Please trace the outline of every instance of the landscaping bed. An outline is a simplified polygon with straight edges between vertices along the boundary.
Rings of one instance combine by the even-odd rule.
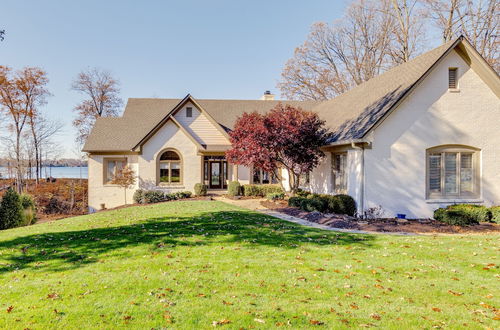
[[[346,229],[351,229],[378,232],[399,232],[422,233],[441,233],[446,234],[469,233],[500,233],[500,225],[493,223],[481,223],[476,225],[466,226],[452,226],[436,220],[430,219],[402,220],[391,218],[368,219],[362,220],[350,216],[331,214],[326,214],[319,212],[307,212],[295,207],[288,206],[286,201],[270,201],[266,200],[261,202],[263,206],[269,209],[300,218],[308,221],[325,225],[335,228]]]

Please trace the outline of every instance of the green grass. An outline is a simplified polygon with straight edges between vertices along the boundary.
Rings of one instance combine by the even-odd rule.
[[[349,235],[299,226],[218,202],[200,201],[179,201],[140,207],[133,207],[0,232],[0,327],[12,329],[75,328],[213,328],[213,322],[226,320],[231,323],[216,326],[231,329],[283,327],[296,328],[315,328],[319,322],[326,328],[373,326],[396,328],[497,328],[500,321],[495,320],[495,307],[500,309],[499,236],[417,236]]]

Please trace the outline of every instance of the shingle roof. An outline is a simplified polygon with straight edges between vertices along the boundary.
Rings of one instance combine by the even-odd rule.
[[[245,112],[254,112],[265,113],[280,102],[286,104],[317,112],[322,119],[326,121],[327,125],[334,133],[334,137],[331,142],[336,142],[363,138],[368,131],[385,115],[390,111],[439,59],[458,43],[460,38],[436,48],[390,70],[376,77],[329,101],[293,101],[231,100],[195,99],[225,130],[232,128],[237,118]],[[130,98],[127,104],[123,116],[118,118],[99,118],[96,123],[84,147],[83,151],[130,151],[182,100],[180,99]]]
[[[96,123],[84,146],[83,150],[88,152],[97,151],[129,151],[136,146],[139,141],[143,138],[182,100],[180,99],[136,98],[130,98],[127,103],[123,116],[116,118],[99,118]],[[236,100],[196,99],[196,101],[205,110],[225,129],[231,129],[239,116],[246,112],[251,112],[256,111],[260,113],[265,113],[279,103],[289,104],[295,106],[300,107],[305,110],[310,110],[319,104],[319,101],[290,101]]]
[[[325,120],[330,129],[335,133],[332,142],[347,140],[361,139],[382,117],[390,111],[393,107],[448,50],[452,48],[459,39],[446,43],[407,62],[391,69],[382,74],[359,85],[347,92],[331,100],[322,103],[313,109]]]

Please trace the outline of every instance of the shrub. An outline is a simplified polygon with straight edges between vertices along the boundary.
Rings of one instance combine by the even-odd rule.
[[[249,185],[243,185],[243,192],[245,196],[250,196],[263,197],[270,193],[284,193],[283,189],[278,185],[265,184],[261,185],[247,184]]]
[[[22,224],[24,211],[20,196],[20,195],[11,188],[9,188],[4,195],[0,204],[0,229],[5,229],[17,227]]]
[[[183,191],[179,192],[175,193],[175,194],[177,197],[177,199],[186,199],[191,197],[192,193],[189,191]]]
[[[339,209],[336,213],[349,215],[350,216],[354,216],[356,212],[356,203],[354,199],[351,196],[343,194],[333,196],[338,200],[339,205]]]
[[[165,195],[162,191],[150,190],[144,192],[143,199],[144,203],[149,204],[154,203],[158,203],[167,200],[165,197]]]
[[[471,225],[479,223],[476,216],[472,213],[459,208],[455,209],[450,207],[444,208],[440,208],[434,211],[434,219],[447,224],[451,225],[464,226]]]
[[[298,207],[306,211],[315,211],[340,214],[345,214],[350,216],[354,216],[356,212],[356,204],[353,198],[347,195],[338,195],[316,194],[310,194],[305,197],[290,197],[288,204],[289,206]]]
[[[302,200],[300,204],[300,208],[305,211],[310,212],[316,211],[321,212],[326,212],[327,210],[327,200],[323,198],[317,197],[315,198],[306,198]]]
[[[311,194],[309,191],[304,190],[300,188],[297,190],[295,195],[299,197],[306,197]]]
[[[500,224],[500,206],[493,206],[495,207],[491,207],[490,210],[492,213],[492,222],[496,222],[496,223]]]
[[[306,198],[300,197],[290,197],[288,200],[288,205],[294,207],[300,207],[302,200]]]
[[[241,186],[239,182],[237,181],[230,181],[228,185],[228,195],[231,196],[239,196],[241,193]]]
[[[25,194],[21,194],[20,196],[21,204],[23,208],[24,212],[23,213],[23,220],[21,224],[21,225],[25,226],[26,225],[30,225],[36,223],[37,220],[36,215],[36,205],[34,199],[29,195]]]
[[[135,191],[133,195],[133,199],[135,203],[141,204],[145,203],[144,199],[144,195],[145,191],[141,189],[139,189]]]
[[[479,222],[491,222],[493,216],[491,210],[484,206],[471,204],[458,204],[454,205],[450,205],[447,209],[454,210],[460,210],[468,214]]]
[[[268,193],[266,196],[267,199],[270,200],[276,201],[277,200],[283,200],[285,196],[286,195],[282,192],[278,192],[280,193]]]
[[[243,190],[244,196],[263,196],[262,191],[258,185],[249,184],[247,185],[243,185]]]
[[[208,186],[204,184],[200,183],[196,183],[194,187],[194,191],[196,196],[206,196],[207,194]]]

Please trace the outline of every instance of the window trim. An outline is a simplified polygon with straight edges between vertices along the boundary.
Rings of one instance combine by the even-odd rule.
[[[111,183],[112,179],[108,179],[108,163],[111,161],[120,161],[124,162],[124,166],[128,166],[128,161],[127,157],[103,157],[103,185],[106,186],[119,186],[116,184]]]
[[[177,149],[173,148],[167,148],[162,150],[157,154],[156,169],[157,167],[156,174],[156,185],[159,186],[181,186],[183,183],[184,175],[183,171],[184,167],[184,164],[182,155]],[[160,164],[163,163],[171,163],[174,162],[178,162],[180,166],[180,175],[179,182],[163,182],[161,181],[160,172]],[[179,161],[162,161],[160,160],[162,155],[169,151],[171,151],[176,153],[179,157]]]
[[[193,108],[191,107],[186,107],[186,117],[190,117],[189,118],[193,117]]]
[[[425,184],[426,184],[425,195],[427,201],[441,200],[445,201],[480,200],[482,195],[481,172],[481,168],[480,149],[474,147],[463,145],[445,145],[430,148],[426,150],[425,161],[426,161]],[[457,193],[453,194],[446,194],[444,185],[445,177],[444,173],[445,169],[444,157],[446,153],[457,153],[456,168]],[[472,153],[472,177],[473,181],[472,186],[473,194],[465,194],[461,192],[461,153]],[[430,193],[430,155],[439,153],[441,157],[440,174],[440,193]]]
[[[331,163],[332,187],[332,191],[336,194],[347,194],[348,188],[348,178],[347,163],[348,153],[349,152],[346,151],[342,152],[332,152],[331,155]],[[337,179],[336,172],[336,162],[335,157],[337,155],[345,156],[344,170],[343,173],[344,177],[345,185],[344,189],[339,189],[339,191],[336,187],[336,177]]]

